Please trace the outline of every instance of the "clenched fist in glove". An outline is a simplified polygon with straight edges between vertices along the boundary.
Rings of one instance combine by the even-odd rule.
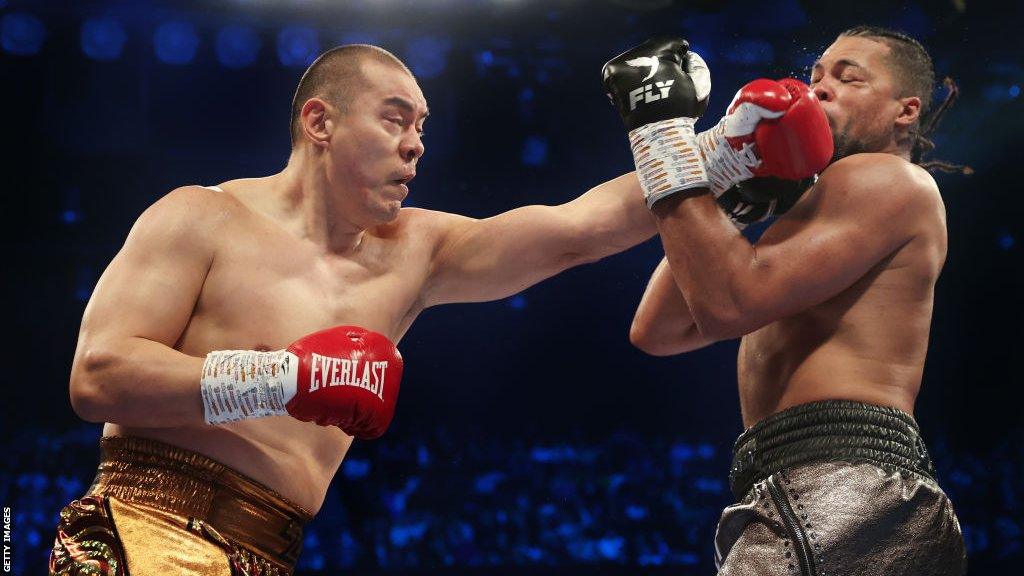
[[[393,416],[403,370],[403,359],[395,347],[384,335],[354,326],[339,326],[308,335],[296,341],[283,350],[268,352],[228,350],[210,352],[204,365],[201,387],[206,421],[212,424],[276,415],[287,415],[324,426],[338,426],[346,433],[362,439],[377,438],[386,431]]]
[[[649,207],[659,200],[680,191],[696,188],[709,188],[734,222],[741,226],[772,213],[774,208],[765,204],[753,206],[739,195],[733,186],[755,177],[773,177],[792,183],[812,176],[827,165],[832,155],[832,136],[823,110],[808,86],[796,80],[756,80],[743,87],[736,95],[725,117],[712,129],[695,136],[693,125],[706,108],[710,89],[710,73],[702,58],[688,49],[688,43],[681,39],[652,39],[608,61],[603,68],[602,79],[609,97],[617,108],[627,128],[639,180]]]
[[[788,78],[777,81],[762,79],[752,81],[738,91],[725,115],[715,127],[698,135],[698,141],[712,184],[712,191],[716,197],[735,184],[754,177],[771,177],[787,180],[799,180],[813,176],[826,167],[833,154],[833,140],[826,116],[817,98],[806,84],[794,79]]]

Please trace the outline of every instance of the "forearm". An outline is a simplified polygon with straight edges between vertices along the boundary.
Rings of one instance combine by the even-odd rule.
[[[130,337],[114,340],[82,343],[76,356],[71,375],[71,400],[76,413],[85,420],[96,422],[108,422],[137,427],[171,427],[205,424],[200,387],[204,358],[189,356],[161,343],[142,338]]]
[[[653,273],[633,320],[630,331],[630,339],[633,344],[648,354],[662,356],[678,354],[703,347],[715,341],[702,336],[698,330],[688,305],[674,279],[667,261],[664,257]]]
[[[680,194],[657,203],[654,208],[658,228],[673,277],[687,303],[699,331],[706,337],[717,340],[737,337],[745,318],[747,291],[756,261],[754,248],[730,222],[718,207],[711,194]]]
[[[645,204],[643,194],[635,173],[628,173],[599,185],[561,207],[570,213],[576,232],[574,250],[584,261],[593,261],[628,249],[652,237],[657,231],[654,219]]]

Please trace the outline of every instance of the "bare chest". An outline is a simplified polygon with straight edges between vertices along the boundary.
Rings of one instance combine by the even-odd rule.
[[[291,238],[265,242],[254,238],[249,243],[234,243],[219,251],[208,275],[183,342],[210,349],[227,346],[255,349],[278,349],[306,334],[336,325],[357,325],[382,333],[397,342],[419,310],[417,306],[427,267],[412,256],[415,249],[397,244],[386,246],[374,245],[351,257],[324,255],[305,243]]]

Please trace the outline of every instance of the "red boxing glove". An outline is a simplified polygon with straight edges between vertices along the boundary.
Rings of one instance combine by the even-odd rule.
[[[759,79],[749,83],[739,90],[729,108],[729,115],[740,114],[746,118],[743,122],[730,122],[725,135],[731,146],[738,151],[749,143],[756,143],[756,153],[762,162],[751,170],[755,176],[770,176],[790,180],[800,180],[814,175],[826,167],[833,154],[833,140],[828,121],[818,99],[807,85],[798,80],[787,78],[777,81]]]
[[[283,350],[271,352],[237,351],[214,351],[207,356],[201,386],[207,423],[215,424],[274,415],[287,415],[324,426],[338,426],[346,433],[361,439],[376,439],[386,431],[393,417],[404,366],[400,353],[384,335],[355,326],[339,326],[305,336]]]
[[[827,166],[833,154],[833,140],[827,118],[818,100],[808,86],[795,79],[772,80],[759,79],[749,83],[739,90],[728,108],[728,112],[716,126],[698,135],[698,142],[707,169],[712,191],[716,198],[734,185],[754,177],[770,176],[790,180],[798,180],[812,176]]]
[[[306,336],[290,345],[286,350],[299,358],[296,395],[286,403],[287,412],[297,419],[315,422],[320,425],[337,425],[348,434],[364,439],[379,437],[387,430],[393,416],[404,366],[402,357],[395,346],[384,335],[354,326],[340,326]]]

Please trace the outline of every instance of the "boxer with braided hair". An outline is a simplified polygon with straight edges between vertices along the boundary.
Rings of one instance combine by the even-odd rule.
[[[913,414],[922,379],[936,283],[946,256],[945,209],[936,183],[926,168],[967,169],[921,160],[933,147],[928,137],[957,94],[952,82],[946,102],[930,115],[934,75],[929,54],[917,41],[897,31],[861,26],[842,32],[814,64],[809,88],[790,81],[755,80],[742,88],[730,105],[717,146],[707,147],[707,131],[696,135],[691,127],[704,112],[711,79],[702,61],[683,50],[671,58],[660,53],[655,85],[701,88],[664,93],[640,100],[629,66],[652,59],[647,43],[612,61],[612,78],[604,81],[626,122],[646,199],[656,217],[666,257],[656,269],[636,313],[630,336],[633,344],[653,355],[676,354],[739,337],[738,377],[741,412],[746,429],[735,443],[730,482],[736,502],[723,511],[715,541],[720,576],[845,575],[960,575],[966,570],[965,549],[956,513],[939,483]],[[736,229],[771,215],[779,216],[753,244]],[[825,116],[826,147],[812,106],[806,105],[806,87]],[[806,167],[818,172],[816,181],[799,184]],[[792,117],[798,102],[802,116]]]

